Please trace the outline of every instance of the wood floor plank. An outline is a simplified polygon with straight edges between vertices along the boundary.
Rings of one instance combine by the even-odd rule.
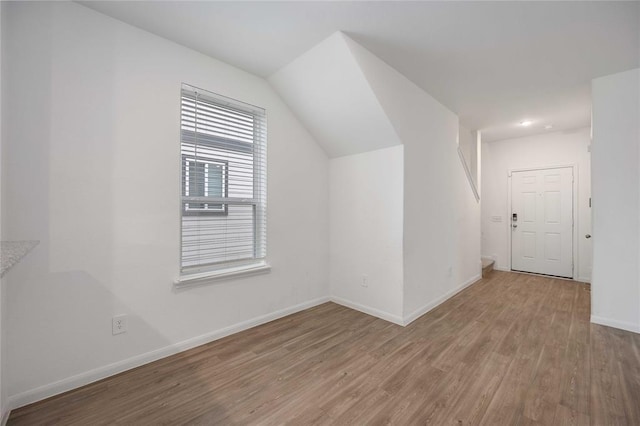
[[[562,405],[558,405],[555,414],[553,424],[559,426],[583,426],[591,424],[589,416],[587,414],[577,411],[573,410]]]
[[[404,328],[330,302],[175,355],[11,412],[9,425],[57,424],[72,425],[130,424],[329,425],[337,424],[536,425],[640,425],[640,335],[590,324],[590,287],[586,284],[538,276],[494,271],[490,277],[479,281]]]
[[[610,332],[607,327],[596,325],[591,325],[591,383],[590,387],[591,393],[591,420],[596,424],[626,424],[622,395],[622,391],[619,386],[617,363],[617,357],[611,343]]]
[[[467,381],[461,390],[450,403],[448,409],[444,411],[437,417],[434,420],[441,423],[470,424],[479,424],[503,379],[509,365],[510,360],[507,358],[492,351],[482,362],[483,369],[474,369],[469,376]]]
[[[526,393],[534,375],[537,361],[528,356],[520,355],[516,354],[515,359],[513,359],[498,389],[493,396],[488,408],[480,423],[484,425],[505,425],[518,424],[522,416]]]
[[[562,368],[562,382],[560,392],[560,404],[569,409],[587,415],[590,413],[590,352],[587,344],[580,341],[569,340]]]

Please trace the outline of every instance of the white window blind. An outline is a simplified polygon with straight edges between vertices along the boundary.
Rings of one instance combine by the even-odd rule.
[[[181,92],[181,189],[182,193],[181,244],[181,272],[187,273],[218,269],[240,265],[266,258],[266,115],[263,109],[208,92],[183,84]]]

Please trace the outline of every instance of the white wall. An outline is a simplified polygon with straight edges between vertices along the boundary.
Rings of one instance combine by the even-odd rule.
[[[510,256],[509,241],[511,234],[508,199],[508,171],[513,169],[536,168],[561,165],[577,165],[577,203],[578,211],[576,229],[578,245],[576,255],[577,280],[590,282],[591,276],[591,240],[584,238],[585,234],[591,233],[591,210],[588,203],[591,192],[590,159],[589,147],[590,141],[590,128],[582,128],[571,131],[555,132],[508,140],[482,143],[482,256],[496,259],[496,269],[510,270]],[[499,216],[500,223],[491,219]]]
[[[7,385],[13,404],[20,405],[113,372],[207,340],[239,327],[325,300],[328,293],[329,202],[328,191],[328,160],[323,152],[264,80],[73,3],[7,3],[5,10],[4,94],[3,125],[3,238],[41,240],[41,245],[6,277],[6,293]],[[263,107],[268,112],[268,259],[273,268],[270,274],[227,281],[178,292],[171,286],[179,271],[179,93],[183,82]],[[111,316],[122,313],[130,314],[128,334],[111,336]]]
[[[633,331],[640,333],[640,273],[639,269],[640,210],[640,69],[636,69],[596,79],[592,83],[592,122],[593,142],[592,146],[593,242],[592,321],[598,323]]]
[[[402,323],[403,261],[402,245],[403,237],[403,146],[388,148],[330,160],[330,270],[331,296],[338,302],[375,315],[397,323]],[[362,286],[364,275],[367,275],[367,287]]]
[[[6,393],[4,376],[7,370],[4,365],[5,359],[4,352],[7,346],[3,344],[5,339],[4,335],[3,320],[2,318],[6,311],[3,306],[5,299],[5,284],[4,279],[0,278],[0,423],[4,420],[6,400]],[[2,91],[2,69],[3,65],[2,56],[2,34],[4,27],[3,22],[3,16],[2,12],[4,7],[4,3],[0,3],[0,118],[2,111],[2,104],[3,100]],[[2,223],[2,183],[4,180],[2,177],[2,132],[1,119],[0,121],[0,224]],[[3,239],[2,228],[0,225],[0,241]]]
[[[409,322],[448,298],[465,286],[480,278],[480,207],[473,194],[457,152],[458,128],[458,117],[405,77],[358,44],[347,38],[349,45],[385,112],[404,145],[404,241],[403,245],[404,261],[404,284],[403,307],[405,322]]]

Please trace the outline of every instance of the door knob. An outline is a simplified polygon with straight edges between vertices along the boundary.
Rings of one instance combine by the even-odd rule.
[[[591,235],[590,234],[586,234],[585,237],[585,238],[590,239],[591,237]]]

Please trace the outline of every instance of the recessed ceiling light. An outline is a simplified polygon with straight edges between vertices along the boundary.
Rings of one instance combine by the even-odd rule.
[[[547,125],[545,125],[544,128],[545,130],[549,130],[553,128],[553,125],[549,124]]]
[[[523,120],[525,121],[521,121],[520,124],[521,126],[526,127],[530,126],[532,123],[532,121],[528,120]]]

